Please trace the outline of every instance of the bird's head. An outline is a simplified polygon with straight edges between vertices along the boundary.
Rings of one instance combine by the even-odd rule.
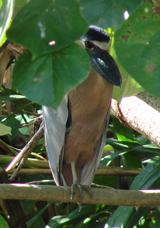
[[[120,73],[116,63],[109,53],[108,50],[111,43],[110,38],[106,32],[101,28],[93,25],[92,25],[88,27],[90,28],[89,29],[86,34],[81,37],[80,38],[80,39],[84,44],[86,50],[90,56],[91,62],[92,65],[99,74],[105,79],[114,85],[119,86],[120,88],[122,80]]]

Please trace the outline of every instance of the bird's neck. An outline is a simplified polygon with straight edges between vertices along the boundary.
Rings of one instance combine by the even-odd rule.
[[[112,95],[113,89],[113,85],[102,77],[96,70],[92,67],[90,72],[87,78],[79,85],[70,91],[68,95],[69,95],[69,100],[71,103],[71,107],[74,107],[77,112],[80,106],[83,106],[82,110],[80,111],[91,108],[92,109],[96,109],[96,107],[100,105],[105,106],[109,106]]]
[[[92,66],[87,78],[79,85],[74,89],[77,90],[80,95],[81,92],[82,97],[88,95],[86,96],[90,96],[94,98],[95,97],[93,96],[98,97],[103,94],[104,98],[107,94],[108,97],[112,96],[113,89],[113,85],[105,79],[104,79]]]

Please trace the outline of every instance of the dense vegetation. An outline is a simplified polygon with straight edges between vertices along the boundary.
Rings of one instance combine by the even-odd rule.
[[[111,0],[44,0],[16,0],[13,6],[13,0],[4,1],[0,0],[0,7],[0,58],[0,99],[1,105],[0,113],[1,117],[0,130],[0,183],[10,183],[10,174],[3,171],[14,157],[26,144],[38,129],[40,125],[36,118],[40,116],[42,104],[57,108],[65,93],[76,85],[83,81],[90,67],[89,56],[74,41],[86,32],[89,24],[94,24],[104,28],[112,39],[111,53],[118,65],[123,79],[122,88],[114,88],[114,98],[118,100],[125,96],[135,95],[144,90],[156,97],[160,97],[160,87],[159,78],[160,66],[159,62],[160,56],[160,19],[159,15],[160,6],[158,1],[131,0],[127,1]],[[93,204],[84,205],[79,213],[77,204],[57,203],[32,200],[18,200],[18,191],[16,200],[0,200],[0,223],[5,227],[36,227],[41,228],[48,224],[48,227],[72,227],[76,228],[83,227],[119,227],[132,228],[145,227],[156,228],[160,227],[160,214],[159,207],[134,207]],[[139,190],[144,189],[160,189],[160,151],[159,147],[139,133],[123,125],[116,119],[112,117],[107,135],[104,157],[101,161],[101,165],[111,165],[111,171],[114,166],[125,168],[133,168],[140,173],[136,176],[121,176],[95,176],[93,182],[98,185],[105,185],[119,189]],[[46,151],[44,145],[44,138],[41,137],[29,157],[18,176],[11,181],[15,183],[26,183],[33,182],[39,184],[48,184],[52,177],[50,173],[44,175],[44,169],[48,169]],[[38,168],[38,174],[34,170]]]

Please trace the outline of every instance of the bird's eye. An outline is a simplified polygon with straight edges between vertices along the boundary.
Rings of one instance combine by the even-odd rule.
[[[86,48],[89,48],[87,49],[93,50],[94,48],[94,44],[92,42],[86,41],[85,44]]]

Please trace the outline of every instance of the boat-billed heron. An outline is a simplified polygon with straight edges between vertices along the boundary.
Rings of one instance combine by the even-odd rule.
[[[86,50],[90,56],[91,64],[91,69],[86,78],[82,83],[68,92],[65,96],[57,110],[44,106],[42,107],[43,111],[43,116],[45,137],[46,147],[48,154],[49,163],[56,185],[75,186],[81,187],[81,185],[85,185],[90,186],[96,170],[102,155],[105,142],[107,125],[108,125],[110,110],[110,104],[114,85],[121,87],[121,75],[115,62],[108,52],[108,49],[110,45],[110,39],[107,33],[101,28],[92,25],[89,28],[88,32],[80,38],[83,43]]]

